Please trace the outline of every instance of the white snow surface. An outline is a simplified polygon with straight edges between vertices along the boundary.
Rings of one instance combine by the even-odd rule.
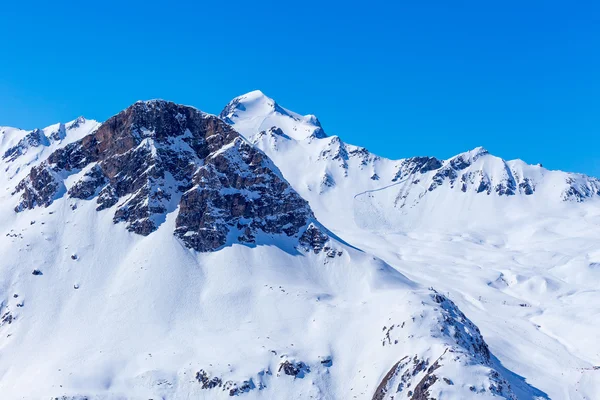
[[[424,286],[432,286],[449,296],[481,330],[492,351],[503,364],[553,399],[600,399],[600,288],[600,187],[597,179],[578,174],[547,170],[540,165],[529,165],[521,160],[506,161],[477,148],[440,162],[440,168],[421,174],[410,159],[392,160],[376,156],[363,148],[344,143],[338,136],[323,136],[319,138],[297,132],[310,132],[315,126],[293,113],[277,113],[267,107],[246,106],[246,101],[256,104],[277,104],[259,91],[232,100],[236,107],[227,106],[221,116],[273,159],[287,180],[310,204],[318,219],[347,242],[381,258],[410,279]],[[459,170],[454,184],[447,179],[432,189],[436,173],[464,161],[469,166]],[[512,178],[517,185],[513,195],[499,195],[494,188]],[[490,193],[477,191],[481,182],[489,183]],[[531,195],[518,183],[528,183],[535,191]],[[583,196],[569,195],[572,187]],[[463,187],[461,180],[463,174],[467,178]]]
[[[451,349],[454,357],[462,357],[458,363],[449,359],[438,372],[455,384],[440,383],[431,392],[457,399],[493,398],[490,392],[476,394],[471,387],[484,392],[494,381],[490,375],[495,370],[513,386],[508,394],[523,392],[529,400],[537,392],[493,360],[487,365],[455,339],[454,328],[446,323],[441,309],[432,299],[433,293],[403,276],[381,260],[330,238],[329,245],[342,254],[332,258],[299,250],[293,239],[277,237],[257,239],[271,244],[252,247],[234,244],[214,253],[197,253],[184,247],[173,235],[175,212],[170,213],[157,231],[146,237],[127,232],[122,224],[113,224],[110,210],[96,211],[94,202],[60,198],[49,207],[14,213],[8,200],[0,199],[0,229],[8,234],[0,243],[0,251],[3,256],[0,285],[2,312],[0,357],[0,391],[6,399],[45,399],[51,396],[70,399],[227,398],[229,393],[221,388],[203,390],[195,375],[200,370],[238,386],[251,381],[253,388],[240,397],[274,399],[307,399],[371,398],[384,375],[398,360],[417,357],[431,363]],[[304,376],[294,378],[279,371],[282,361],[304,362],[310,371]],[[468,338],[479,335],[467,324],[459,333]],[[425,371],[417,371],[413,385],[423,378]],[[395,327],[386,340],[387,328]]]
[[[70,122],[54,124],[45,128],[28,131],[22,129],[0,126],[0,163],[2,173],[0,177],[0,182],[3,186],[10,181],[13,186],[27,174],[31,168],[41,163],[54,151],[86,136],[96,130],[101,125],[96,121],[80,117]],[[15,188],[6,188],[10,191]]]
[[[398,369],[385,386],[381,399],[404,398],[427,377],[427,367],[409,375],[410,387],[402,379],[404,368],[413,371],[418,360],[441,364],[428,394],[437,399],[600,399],[600,345],[597,334],[600,330],[600,207],[595,179],[496,158],[480,148],[440,162],[443,169],[460,159],[470,165],[460,173],[472,173],[464,191],[459,177],[452,185],[447,179],[430,191],[437,169],[420,174],[412,163],[385,159],[324,133],[316,117],[296,115],[257,90],[234,100],[221,117],[267,154],[286,180],[308,201],[318,221],[331,231],[327,244],[337,255],[302,250],[295,238],[264,235],[253,245],[232,244],[216,252],[200,253],[188,249],[173,234],[177,209],[170,211],[158,230],[143,238],[112,222],[115,207],[97,212],[95,202],[59,197],[49,207],[15,212],[14,187],[32,167],[43,161],[51,152],[94,131],[100,125],[94,121],[60,124],[42,130],[45,141],[22,141],[30,132],[0,127],[0,156],[21,143],[20,150],[0,160],[0,315],[0,399],[229,399],[229,390],[236,389],[236,396],[251,399],[372,399],[391,370]],[[493,188],[508,178],[535,183],[535,194],[498,195]],[[205,390],[195,375],[200,371],[222,380],[222,386]],[[473,347],[481,338],[476,325],[493,353],[489,361]],[[295,378],[280,368],[284,362],[305,365]],[[477,192],[481,181],[492,182],[492,193]],[[85,174],[83,170],[65,180],[66,189]],[[581,195],[565,195],[571,186]],[[439,292],[459,306],[437,297]]]

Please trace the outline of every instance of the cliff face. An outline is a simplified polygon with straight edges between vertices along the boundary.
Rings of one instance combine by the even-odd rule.
[[[96,131],[82,139],[52,153],[46,161],[32,169],[28,176],[17,185],[15,192],[20,194],[20,200],[15,209],[19,211],[39,206],[47,207],[59,196],[96,201],[98,211],[115,206],[113,222],[126,222],[127,230],[146,236],[156,230],[167,214],[179,208],[175,233],[189,247],[202,251],[209,251],[225,245],[232,231],[243,242],[253,242],[258,231],[273,234],[297,235],[313,215],[307,203],[290,187],[264,153],[250,145],[229,126],[216,117],[201,112],[196,109],[164,101],[149,101],[137,103],[103,123]],[[74,174],[79,178],[67,188],[64,180]]]

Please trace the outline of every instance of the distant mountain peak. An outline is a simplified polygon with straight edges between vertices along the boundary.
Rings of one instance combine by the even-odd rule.
[[[298,114],[283,107],[259,90],[256,90],[235,98],[223,109],[219,116],[252,142],[256,135],[273,127],[278,127],[284,130],[287,136],[296,140],[304,140],[310,138],[323,138],[327,136],[323,130],[320,122],[316,116],[311,114],[305,115]]]
[[[30,131],[20,129],[5,127],[0,127],[0,159],[4,160],[13,161],[29,153],[32,159],[38,159],[39,153],[43,153],[45,149],[52,150],[71,141],[77,140],[99,126],[99,123],[93,120],[87,120],[83,117],[79,117],[74,120],[64,123],[57,123],[44,128],[36,128]]]
[[[472,158],[477,158],[481,156],[489,154],[489,151],[485,148],[481,146],[478,146],[473,149],[466,152],[462,153],[463,155],[467,155]]]
[[[379,157],[362,148],[348,144],[338,137],[325,135],[317,118],[311,115],[303,116],[286,109],[279,113],[277,103],[258,90],[236,98],[224,110],[220,117],[271,157],[287,179],[301,195],[310,201],[319,219],[328,224],[328,218],[338,213],[339,201],[350,202],[358,196],[365,204],[378,197],[385,198],[384,203],[378,203],[374,208],[386,204],[380,212],[394,221],[414,209],[434,207],[427,203],[438,201],[443,195],[465,208],[476,200],[483,208],[492,203],[484,198],[488,196],[500,197],[514,205],[521,200],[507,200],[527,195],[534,197],[530,201],[539,203],[541,208],[566,201],[582,202],[600,197],[600,180],[582,175],[547,170],[538,165],[531,165],[519,160],[505,160],[490,153],[486,148],[479,146],[443,160],[432,157],[417,157],[395,160]],[[346,206],[344,215],[333,220],[351,221],[358,211]],[[336,201],[323,207],[322,196],[335,197]],[[372,210],[364,210],[366,216]]]

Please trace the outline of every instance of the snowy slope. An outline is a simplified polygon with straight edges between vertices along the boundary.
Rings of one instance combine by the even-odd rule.
[[[235,98],[223,111],[220,116],[272,158],[285,178],[310,204],[317,218],[346,241],[376,255],[413,280],[446,293],[475,321],[502,362],[554,399],[596,399],[600,392],[600,347],[598,343],[600,300],[598,265],[600,229],[599,180],[585,175],[548,170],[539,165],[529,165],[520,160],[507,161],[492,155],[480,147],[445,160],[428,157],[391,160],[374,155],[363,148],[347,144],[336,136],[326,136],[312,116],[304,118],[280,106],[259,91]],[[319,136],[310,133],[319,127]],[[264,105],[251,108],[247,103]]]
[[[2,244],[2,255],[11,262],[4,265],[2,278],[3,308],[3,334],[0,391],[10,398],[46,398],[66,394],[105,398],[161,398],[228,398],[229,388],[204,389],[195,375],[202,370],[224,382],[231,381],[241,388],[247,380],[247,398],[353,398],[370,398],[388,370],[406,356],[414,369],[422,360],[428,363],[409,376],[414,386],[427,375],[426,369],[449,348],[453,354],[435,374],[441,378],[431,394],[443,393],[454,399],[491,398],[490,387],[502,387],[506,398],[511,398],[504,377],[518,390],[519,381],[501,368],[495,361],[486,362],[484,349],[467,347],[470,342],[478,343],[478,333],[472,330],[462,331],[467,340],[458,342],[452,334],[461,320],[451,306],[447,318],[427,290],[421,289],[382,262],[339,243],[331,244],[343,255],[330,259],[328,255],[300,252],[287,242],[252,248],[240,244],[207,254],[189,252],[172,234],[174,214],[155,233],[143,238],[113,224],[108,212],[97,213],[92,202],[82,202],[74,212],[67,202],[59,200],[49,209],[26,212],[10,225],[19,236]],[[284,361],[306,364],[304,377],[289,376],[279,370]],[[31,275],[35,266],[43,275]],[[502,373],[498,379],[491,367]]]
[[[8,127],[0,127],[0,163],[3,173],[0,179],[3,185],[7,180],[20,180],[28,172],[28,168],[41,162],[55,150],[80,139],[97,129],[100,123],[80,117],[75,120],[65,123],[58,123],[42,129],[35,129],[31,131]]]
[[[465,223],[471,223],[472,205],[476,203],[492,216],[506,214],[524,207],[549,210],[562,207],[562,202],[582,202],[600,197],[600,180],[582,175],[548,170],[538,165],[529,165],[520,160],[507,161],[489,154],[484,148],[477,148],[446,160],[439,160],[433,157],[415,157],[407,159],[391,160],[376,156],[364,148],[344,143],[338,136],[326,136],[316,117],[309,115],[304,117],[285,109],[259,91],[255,91],[232,100],[221,113],[221,117],[271,157],[297,191],[309,201],[322,221],[338,228],[383,230],[413,229],[419,226],[438,226],[452,216],[450,223],[461,229]],[[498,207],[506,208],[506,212],[498,212]]]
[[[379,258],[350,245],[323,226],[310,207],[284,179],[285,172],[218,118],[184,106],[157,100],[137,103],[100,125],[70,136],[68,131],[59,141],[22,142],[24,148],[1,160],[2,170],[14,172],[2,177],[7,190],[0,193],[0,338],[0,392],[5,399],[63,398],[68,399],[170,399],[243,397],[269,399],[341,398],[390,399],[402,395],[409,399],[534,399],[548,396],[505,368],[489,349],[478,328],[445,296],[403,275]],[[20,143],[25,133],[6,130],[8,149]]]

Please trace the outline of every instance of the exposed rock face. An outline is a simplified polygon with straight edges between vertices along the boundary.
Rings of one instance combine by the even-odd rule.
[[[202,389],[211,389],[217,387],[221,387],[222,385],[222,380],[218,377],[212,377],[204,370],[202,369],[196,373],[196,380],[201,383],[202,387]]]
[[[600,180],[583,176],[584,175],[578,175],[575,177],[571,177],[567,178],[568,187],[563,194],[563,200],[570,201],[582,202],[586,199],[596,196],[600,196]]]
[[[46,207],[50,205],[57,194],[62,184],[55,176],[56,174],[47,165],[43,164],[39,166],[32,168],[28,177],[20,182],[16,187],[14,193],[21,193],[21,199],[19,204],[15,207],[15,211],[19,212],[25,209],[31,209],[37,206],[41,206]]]
[[[492,361],[488,347],[476,326],[469,320],[465,316],[454,303],[444,296],[434,291],[431,298],[435,304],[439,305],[439,331],[443,338],[447,338],[447,345],[441,355],[436,355],[431,360],[426,357],[415,356],[405,356],[398,361],[383,378],[373,394],[372,400],[385,400],[399,398],[400,394],[410,400],[433,400],[439,398],[439,394],[443,392],[445,387],[454,385],[453,380],[449,378],[458,363],[462,369],[475,368],[483,368],[487,372],[480,381],[474,381],[469,388],[464,388],[470,397],[479,394],[485,396],[491,395],[511,400],[517,399],[510,385],[497,370],[497,366]],[[387,330],[387,340],[389,340],[389,332],[393,327]]]
[[[95,196],[98,189],[104,186],[108,181],[101,167],[96,164],[89,171],[85,173],[84,177],[80,180],[68,190],[69,197],[87,200]]]
[[[13,161],[26,152],[29,147],[36,147],[49,144],[48,138],[44,135],[43,131],[39,129],[35,129],[29,133],[14,146],[9,149],[3,154],[2,158],[8,161]]]
[[[441,324],[441,332],[445,335],[450,336],[454,339],[455,343],[485,363],[489,363],[490,359],[490,352],[486,343],[481,335],[479,328],[468,319],[453,302],[446,297],[438,293],[434,293],[432,296],[433,301],[440,305],[443,320]]]
[[[417,172],[423,174],[430,171],[441,168],[442,162],[436,158],[432,157],[414,157],[402,161],[398,167],[398,170],[392,181],[395,182],[409,176],[411,174]]]
[[[261,152],[246,142],[240,137],[236,137],[233,141],[219,151],[207,157],[205,165],[200,168],[194,177],[194,187],[186,192],[181,199],[175,234],[185,242],[188,246],[200,251],[208,251],[224,245],[230,232],[234,231],[239,235],[237,239],[242,242],[254,242],[256,233],[260,231],[270,234],[283,234],[290,236],[297,234],[301,228],[305,226],[312,214],[308,205],[283,179],[269,159]]]
[[[308,365],[301,361],[297,362],[286,360],[279,365],[278,372],[282,373],[286,375],[292,376],[295,378],[303,378],[305,374],[309,373],[310,369]]]
[[[316,254],[322,251],[325,247],[326,242],[329,240],[329,236],[321,231],[317,226],[311,223],[300,237],[299,242],[307,251],[312,251]]]
[[[210,251],[224,245],[233,231],[241,242],[254,242],[257,233],[296,235],[313,215],[307,203],[293,190],[266,156],[243,139],[228,125],[216,117],[203,113],[196,109],[164,101],[149,101],[137,103],[108,120],[93,133],[51,154],[46,161],[34,169],[15,189],[22,195],[16,211],[40,206],[47,207],[60,195],[64,177],[73,174],[80,174],[81,178],[66,191],[70,198],[89,200],[95,198],[98,211],[117,206],[113,219],[115,223],[124,222],[128,230],[145,236],[156,230],[167,214],[179,207],[175,233],[188,246],[200,251]]]
[[[360,168],[362,169],[370,163],[377,161],[378,157],[370,153],[366,148],[348,145],[341,140],[338,136],[333,136],[328,139],[329,141],[325,149],[320,152],[319,156],[319,160],[331,160],[336,162],[339,167],[343,169],[346,176],[349,168],[349,162],[352,160],[357,160]]]
[[[67,132],[73,129],[79,128],[81,125],[86,123],[86,120],[82,117],[80,117],[75,120],[67,124],[60,123],[44,129],[35,129],[25,135],[18,143],[6,150],[2,156],[2,160],[9,162],[12,162],[16,160],[32,148],[43,147],[48,147],[54,142],[61,142],[67,136]]]
[[[227,379],[224,375],[216,376],[201,368],[196,374],[196,379],[200,385],[201,389],[214,392],[222,391],[230,396],[236,396],[256,390],[261,391],[267,389],[270,385],[270,379],[288,379],[288,375],[294,378],[302,379],[311,372],[311,367],[302,361],[285,360],[281,362],[280,361],[276,376],[273,375],[270,368],[268,367],[249,377],[241,381],[237,380]],[[325,368],[331,365],[322,364],[320,368]]]
[[[520,176],[514,170],[513,172],[505,161],[501,160],[502,166],[502,171],[493,177],[482,170],[467,170],[478,160],[484,156],[488,156],[489,152],[482,148],[477,148],[469,152],[457,156],[451,159],[444,165],[440,165],[435,168],[438,171],[433,175],[431,184],[429,186],[428,191],[432,191],[441,186],[447,181],[452,189],[458,181],[461,192],[467,192],[473,190],[477,193],[484,193],[488,195],[495,193],[500,196],[511,196],[520,193],[526,195],[530,195],[534,193],[535,189],[535,183],[529,178]]]

